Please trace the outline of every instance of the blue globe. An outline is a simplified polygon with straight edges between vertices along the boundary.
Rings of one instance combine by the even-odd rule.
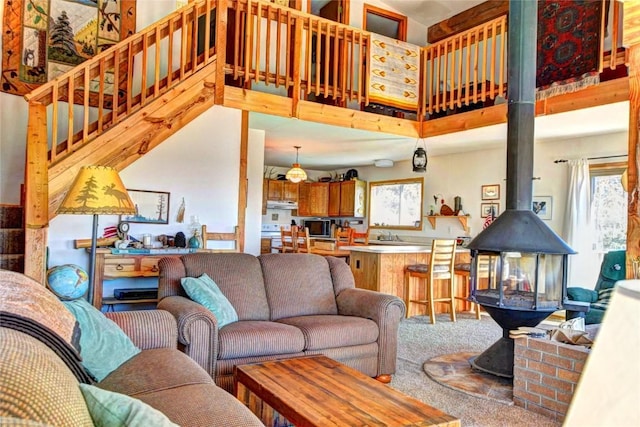
[[[50,268],[47,272],[47,285],[56,296],[63,300],[72,300],[80,298],[88,291],[88,274],[82,268],[77,265],[71,264],[66,264]]]

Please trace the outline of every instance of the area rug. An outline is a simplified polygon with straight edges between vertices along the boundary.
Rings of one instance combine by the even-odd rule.
[[[603,3],[598,1],[538,0],[538,27],[537,32],[538,44],[537,49],[536,96],[538,100],[561,94],[575,91],[599,82],[600,39]]]
[[[434,357],[423,364],[423,369],[429,377],[443,386],[469,394],[480,398],[494,400],[507,405],[513,405],[513,391],[512,380],[488,374],[472,369],[469,361],[480,353],[470,352],[462,352]]]

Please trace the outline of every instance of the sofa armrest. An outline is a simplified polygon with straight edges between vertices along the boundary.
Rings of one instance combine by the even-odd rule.
[[[406,308],[404,302],[396,296],[363,289],[352,288],[343,290],[337,297],[338,313],[342,315],[355,316],[370,319],[377,323],[379,330],[378,344],[379,350],[378,371],[377,376],[395,374],[398,342],[398,332],[399,324],[405,313]]]
[[[594,290],[578,287],[567,287],[567,295],[568,299],[574,301],[578,301],[590,303],[596,302],[598,299],[598,292]]]
[[[203,306],[187,298],[179,296],[170,296],[162,299],[158,304],[158,308],[170,312],[177,321],[178,339],[180,349],[209,373],[214,380],[218,348],[218,322],[214,314]]]
[[[142,349],[165,348],[177,348],[177,324],[175,319],[169,312],[161,310],[139,310],[135,311],[111,312],[104,313],[107,317],[115,322],[131,339],[136,346]]]

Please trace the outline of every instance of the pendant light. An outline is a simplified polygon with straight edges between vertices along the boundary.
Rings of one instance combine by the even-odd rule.
[[[414,152],[412,162],[413,168],[413,172],[421,173],[425,173],[428,160],[427,155],[426,149],[426,145],[423,140],[424,148],[419,146],[418,145],[421,139],[416,140],[416,146]]]
[[[298,146],[293,146],[296,150],[296,162],[292,164],[292,168],[286,173],[286,179],[294,183],[298,183],[307,179],[307,175],[305,171],[301,168],[298,162],[298,150],[302,147]]]

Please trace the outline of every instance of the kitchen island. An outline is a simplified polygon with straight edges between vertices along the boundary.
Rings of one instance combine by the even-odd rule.
[[[378,245],[348,246],[342,248],[350,251],[350,265],[355,281],[356,287],[395,295],[404,300],[404,270],[407,265],[416,264],[428,264],[432,246],[418,245]],[[461,247],[457,247],[455,263],[467,263],[470,259],[470,254],[468,249]],[[445,286],[443,281],[436,281],[434,290],[437,296],[445,294]],[[461,286],[456,286],[456,296],[467,297],[469,290]],[[457,311],[464,311],[469,310],[471,304],[458,300],[458,306]],[[418,307],[414,304],[409,315],[424,314],[424,308]],[[436,304],[436,313],[447,313],[449,308],[442,304]],[[411,299],[424,299],[424,294],[411,295]],[[415,288],[417,292],[424,289]]]

